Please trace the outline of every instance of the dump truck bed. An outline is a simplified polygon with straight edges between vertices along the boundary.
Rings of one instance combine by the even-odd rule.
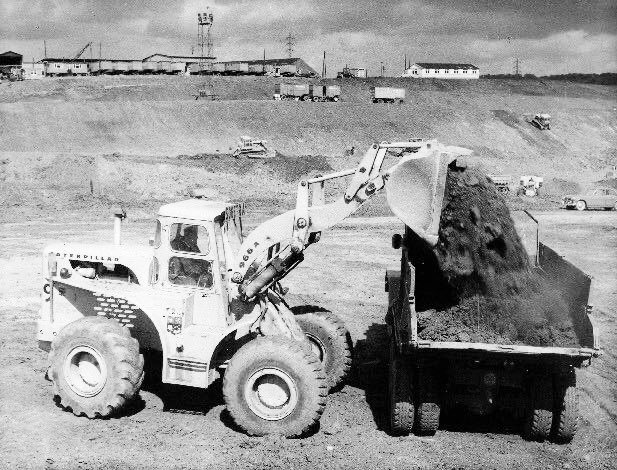
[[[389,313],[395,338],[401,351],[409,353],[424,354],[436,353],[443,354],[450,352],[458,354],[466,354],[499,355],[526,360],[554,362],[567,362],[577,366],[599,355],[599,345],[589,315],[591,308],[588,303],[591,281],[591,277],[544,244],[539,242],[537,262],[539,271],[561,289],[562,296],[569,308],[569,315],[579,343],[580,347],[538,346],[515,344],[497,344],[473,342],[431,341],[421,339],[418,334],[418,317],[415,309],[413,287],[415,283],[415,270],[408,261],[402,260],[401,271],[389,271],[386,280],[391,297]]]

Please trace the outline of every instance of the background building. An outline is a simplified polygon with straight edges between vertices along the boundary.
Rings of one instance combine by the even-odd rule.
[[[403,72],[402,77],[415,78],[428,78],[451,79],[478,79],[480,74],[479,72],[479,68],[471,64],[447,63],[415,63]]]

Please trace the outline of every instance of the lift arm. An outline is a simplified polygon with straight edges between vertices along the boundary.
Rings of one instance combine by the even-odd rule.
[[[469,150],[456,147],[447,147],[434,141],[385,142],[373,144],[366,152],[358,167],[299,181],[296,208],[264,222],[249,234],[242,244],[237,261],[232,270],[231,282],[237,284],[240,298],[249,299],[262,292],[286,275],[303,260],[303,252],[310,245],[318,241],[322,232],[354,213],[368,200],[385,187],[390,208],[403,222],[431,244],[436,243],[439,218],[445,185],[446,167],[456,156],[470,154]],[[349,176],[352,178],[343,196],[334,202],[325,204],[325,182]],[[380,171],[386,155],[390,149],[401,149],[402,160],[385,172]]]

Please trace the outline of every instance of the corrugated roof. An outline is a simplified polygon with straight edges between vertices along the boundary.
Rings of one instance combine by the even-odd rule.
[[[471,64],[455,63],[418,63],[413,64],[428,69],[474,69],[479,70],[479,68]]]
[[[227,63],[246,63],[251,65],[255,64],[259,64],[278,65],[276,66],[285,65],[293,65],[297,62],[303,60],[300,58],[280,58],[276,59],[244,60],[222,61],[222,62]]]
[[[199,57],[201,56],[181,55],[173,55],[167,54],[155,53],[144,58],[143,61],[146,61],[155,56],[159,56],[164,57],[171,59],[185,60],[194,61],[199,61],[200,59],[207,60],[213,60],[217,58],[213,56],[211,57],[207,56]]]

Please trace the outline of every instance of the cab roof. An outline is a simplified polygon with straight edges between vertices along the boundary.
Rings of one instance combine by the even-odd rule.
[[[238,204],[219,201],[212,201],[204,199],[190,199],[161,206],[158,215],[165,217],[174,217],[187,219],[212,221],[219,217],[224,217],[228,214],[232,214],[236,211],[241,214],[242,210],[242,205]]]

